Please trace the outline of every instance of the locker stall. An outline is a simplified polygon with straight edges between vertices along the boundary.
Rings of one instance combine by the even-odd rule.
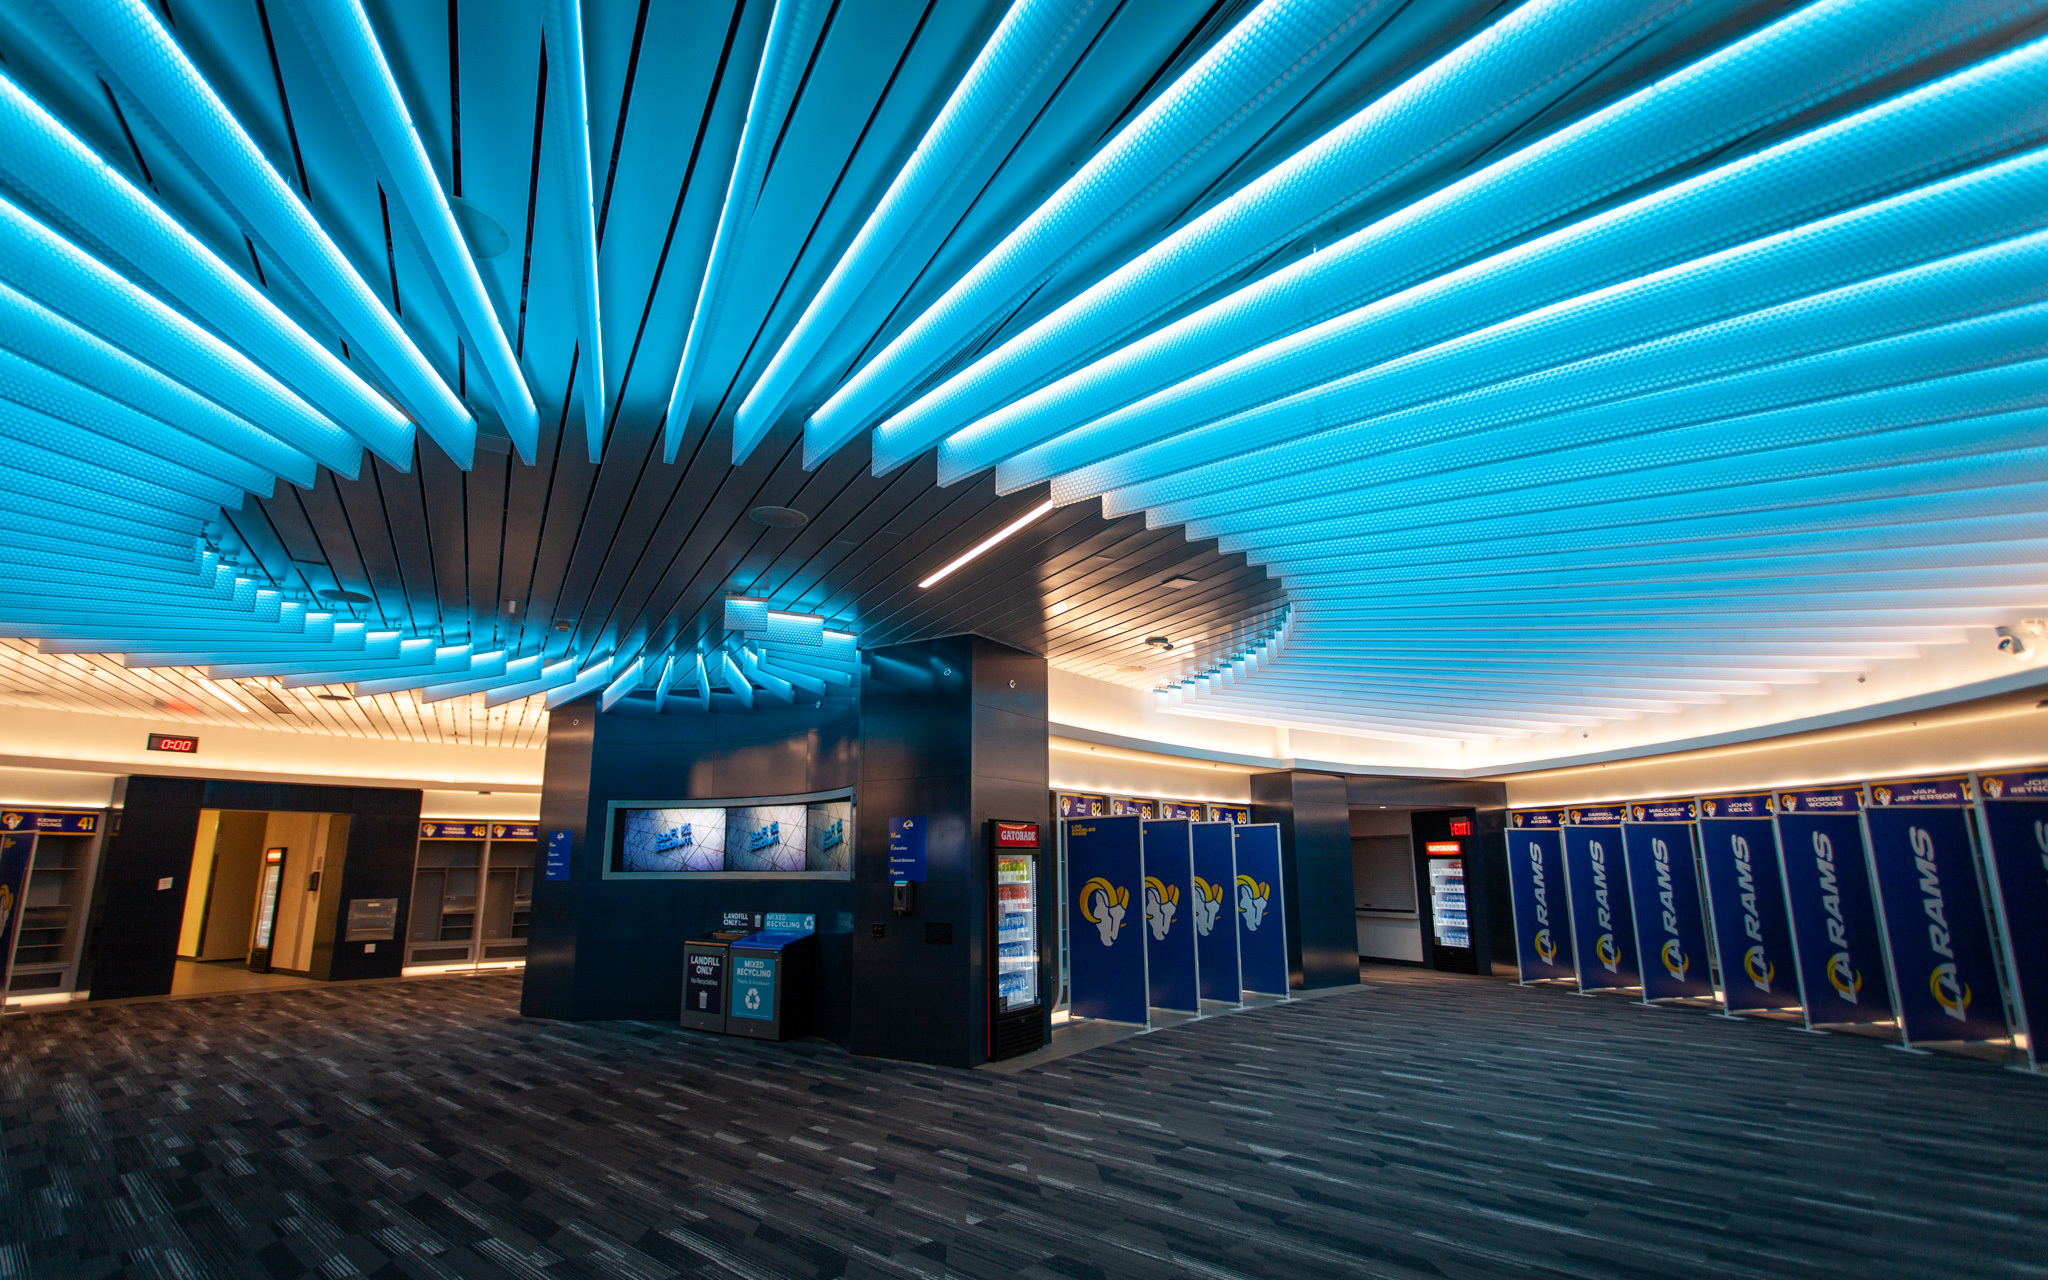
[[[420,824],[406,954],[406,964],[440,966],[523,961],[538,852],[536,825],[483,821],[425,821]]]

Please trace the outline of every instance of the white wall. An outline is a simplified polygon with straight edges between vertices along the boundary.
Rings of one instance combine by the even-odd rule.
[[[1048,756],[1051,785],[1053,789],[1223,803],[1248,803],[1250,799],[1250,771],[1242,767],[1197,761],[1181,761],[1067,739],[1054,739]]]

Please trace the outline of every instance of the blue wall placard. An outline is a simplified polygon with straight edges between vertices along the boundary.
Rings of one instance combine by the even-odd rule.
[[[1866,809],[1871,869],[1894,976],[1902,1029],[1906,1042],[2003,1040],[2009,1032],[1986,912],[1974,862],[1967,810],[1960,807]]]
[[[1701,798],[1700,804],[1701,816],[1705,818],[1770,817],[1775,811],[1774,796],[1767,792]]]
[[[1628,806],[1628,821],[1638,823],[1689,823],[1698,817],[1698,802],[1691,799],[1635,802]]]
[[[1565,825],[1566,809],[1545,809],[1513,811],[1509,816],[1510,828],[1549,829],[1559,828]]]
[[[101,815],[95,812],[16,810],[0,810],[0,832],[30,831],[48,834],[91,834],[98,830]]]
[[[1202,999],[1240,1004],[1242,1000],[1237,930],[1234,926],[1236,870],[1232,824],[1224,822],[1200,822],[1191,826],[1191,839],[1195,897],[1193,911],[1197,943],[1200,992]]]
[[[0,994],[7,990],[15,947],[15,939],[23,915],[25,890],[36,840],[32,831],[0,833]]]
[[[1928,805],[1959,806],[1967,804],[1974,799],[1968,776],[1955,776],[1874,783],[1870,786],[1871,808],[1886,808],[1894,806],[1923,806]]]
[[[1987,776],[1981,779],[1988,862],[2001,908],[2009,967],[2016,989],[2015,1000],[2028,1034],[2029,1055],[2036,1066],[2048,1058],[2048,1047],[2041,1043],[2048,1031],[2048,800],[2011,797],[2048,795],[2048,774]],[[2025,785],[2031,778],[2040,780],[2035,787]]]
[[[1753,797],[1763,816],[1703,817],[1699,823],[1702,859],[1717,950],[1722,968],[1723,1005],[1729,1012],[1798,1006],[1800,1000],[1776,845],[1776,831],[1761,797]],[[1725,811],[1726,805],[1710,798],[1701,804]]]
[[[1713,997],[1704,916],[1696,873],[1690,822],[1632,822],[1624,828],[1624,842],[1644,1000]],[[1651,806],[1641,806],[1647,812],[1656,812]],[[1688,812],[1674,807],[1666,812]]]
[[[1564,832],[1563,857],[1576,973],[1581,990],[1634,988],[1639,984],[1620,829],[1612,827],[1568,826]]]
[[[1561,833],[1552,822],[1540,826],[1518,827],[1507,832],[1509,878],[1516,933],[1518,971],[1521,982],[1576,977],[1562,865]]]
[[[1199,1013],[1200,992],[1194,911],[1195,890],[1193,880],[1190,822],[1177,819],[1144,820],[1142,831],[1144,918],[1147,949],[1149,1003],[1152,1007]]]
[[[1284,888],[1279,829],[1278,824],[1240,824],[1233,827],[1236,872],[1234,896],[1238,918],[1241,980],[1244,990],[1266,994],[1287,995],[1291,989],[1284,901]]]
[[[1848,811],[1808,812],[1788,804],[1797,795],[1802,805],[1809,793],[1788,793],[1780,797],[1777,829],[1781,871],[1805,1016],[1809,1025],[1885,1022],[1894,1017],[1863,850],[1863,828],[1853,801],[1840,802]]]
[[[891,882],[924,882],[927,877],[927,820],[922,816],[889,818],[888,827],[888,874]]]
[[[548,834],[544,858],[543,879],[549,881],[567,881],[570,877],[571,857],[573,840],[571,831],[557,830]]]
[[[1072,1013],[1076,1016],[1140,1024],[1148,1022],[1147,933],[1143,916],[1142,818],[1128,816],[1065,820],[1069,909],[1069,975]]]

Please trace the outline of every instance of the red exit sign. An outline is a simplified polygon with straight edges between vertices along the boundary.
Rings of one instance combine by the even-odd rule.
[[[1468,836],[1472,834],[1472,822],[1468,819],[1450,819],[1449,824],[1449,833],[1453,836]]]
[[[196,753],[199,743],[196,736],[161,734],[153,733],[147,736],[147,750],[189,754]]]
[[[995,821],[996,844],[1000,848],[1038,848],[1040,844],[1039,824],[1034,823]]]

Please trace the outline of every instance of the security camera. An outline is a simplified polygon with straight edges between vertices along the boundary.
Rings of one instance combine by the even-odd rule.
[[[2015,628],[1997,627],[1993,630],[1997,638],[1996,646],[1998,651],[2015,658],[2022,658],[2031,652],[2031,645]]]

